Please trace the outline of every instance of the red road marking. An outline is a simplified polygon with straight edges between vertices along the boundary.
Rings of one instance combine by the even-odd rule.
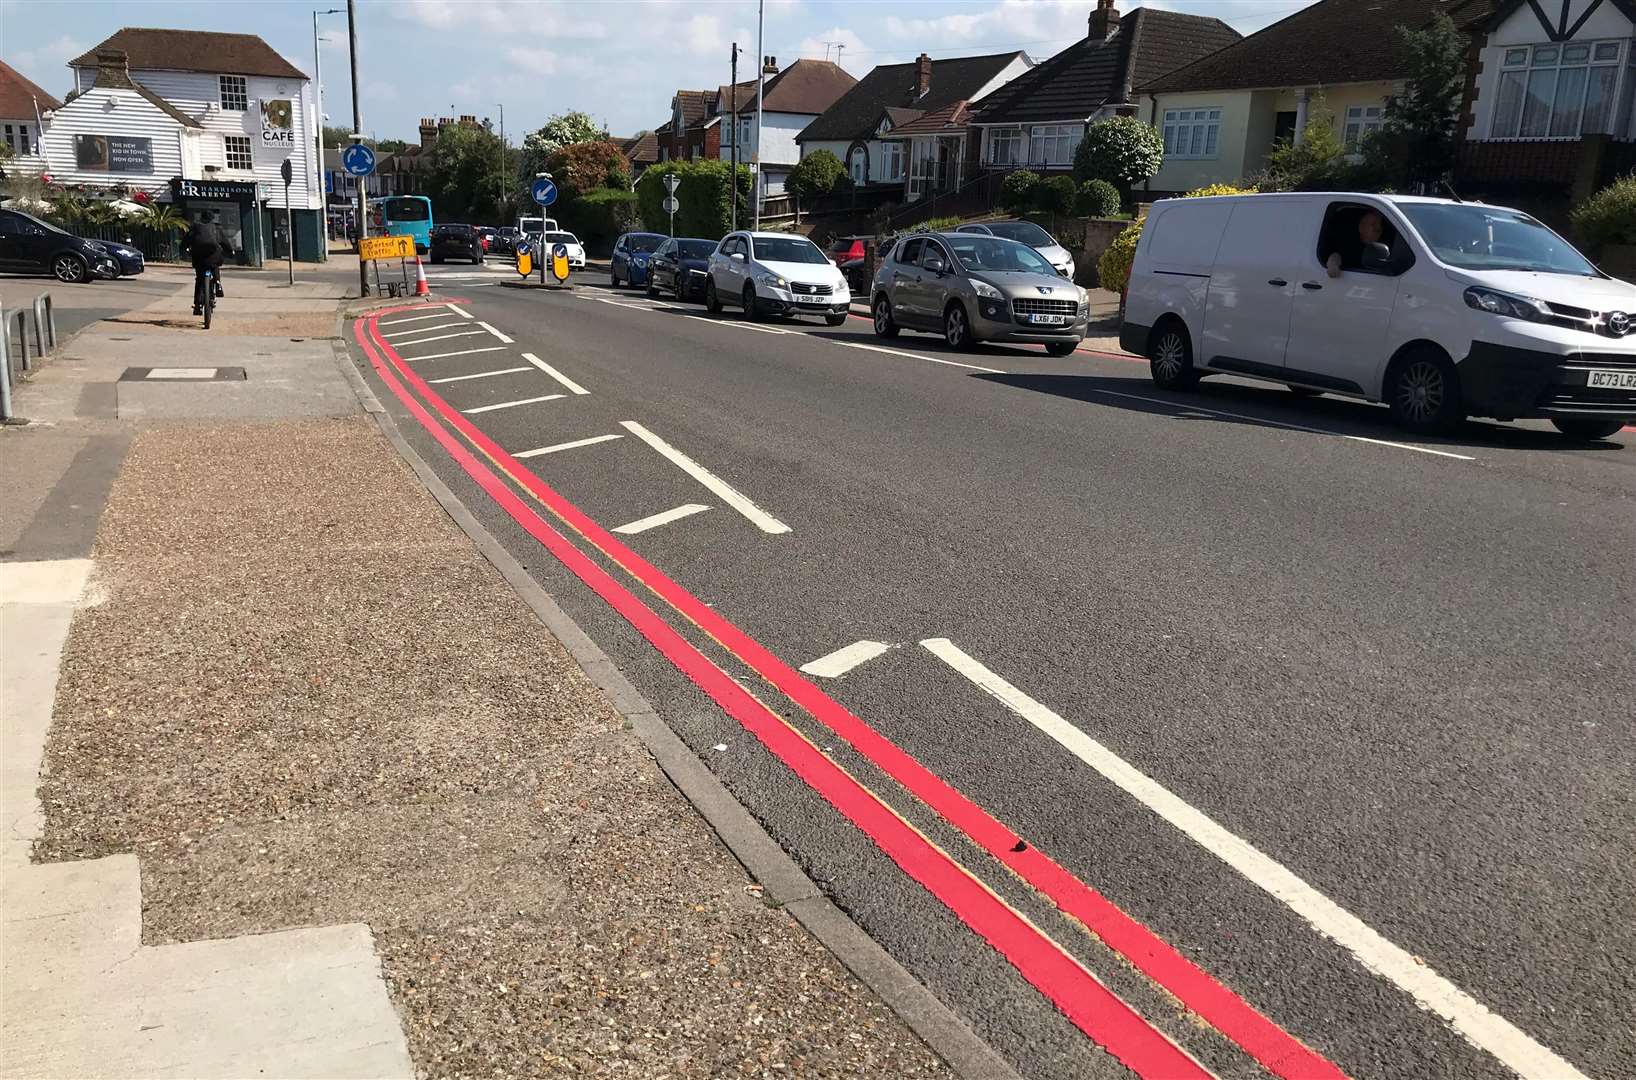
[[[1016,852],[1021,838],[733,625],[639,556],[516,461],[463,416],[451,408],[413,371],[401,366],[372,323],[391,310],[371,313],[371,333],[394,365],[463,434],[568,525],[671,606],[991,854],[1240,1047],[1271,1073],[1289,1080],[1345,1077],[1335,1065],[1290,1035],[1110,901],[1029,843]]]
[[[996,949],[1073,1022],[1128,1067],[1143,1077],[1210,1077],[1200,1065],[1098,981],[1080,963],[827,756],[765,704],[742,687],[531,508],[436,420],[396,377],[407,379],[446,422],[460,429],[492,457],[485,438],[400,361],[380,337],[374,321],[388,309],[356,324],[354,334],[384,382],[454,459],[504,510],[635,628],[674,665],[867,836],[900,867]],[[500,450],[496,462],[503,469],[516,462]],[[553,491],[552,501],[584,517]],[[364,337],[365,321],[380,355]]]

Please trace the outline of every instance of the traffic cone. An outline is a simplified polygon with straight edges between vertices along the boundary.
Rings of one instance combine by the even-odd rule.
[[[417,252],[416,259],[417,273],[416,277],[415,296],[420,297],[425,297],[430,295],[429,287],[422,260]]]

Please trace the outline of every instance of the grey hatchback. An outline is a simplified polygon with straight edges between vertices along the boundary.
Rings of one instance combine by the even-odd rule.
[[[983,341],[1043,344],[1052,355],[1065,356],[1073,352],[1085,335],[1088,321],[1088,293],[1060,276],[1040,254],[1025,244],[997,237],[973,234],[930,233],[905,236],[883,257],[870,289],[875,334],[893,338],[902,328],[941,333],[953,348],[971,348]]]

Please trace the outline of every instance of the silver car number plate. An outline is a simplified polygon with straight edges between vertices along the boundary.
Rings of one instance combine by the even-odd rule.
[[[1037,325],[1065,325],[1067,317],[1063,315],[1049,314],[1031,314],[1029,318],[1030,323]]]
[[[798,303],[816,304],[827,303],[829,298],[815,295],[797,294],[795,298]]]

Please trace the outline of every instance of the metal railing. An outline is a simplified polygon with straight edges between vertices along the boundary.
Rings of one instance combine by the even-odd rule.
[[[27,423],[17,416],[13,399],[13,388],[25,374],[33,370],[38,360],[49,354],[59,343],[55,322],[53,301],[49,293],[41,293],[29,307],[8,311],[0,306],[0,423]],[[34,348],[30,349],[30,316],[32,316]]]

